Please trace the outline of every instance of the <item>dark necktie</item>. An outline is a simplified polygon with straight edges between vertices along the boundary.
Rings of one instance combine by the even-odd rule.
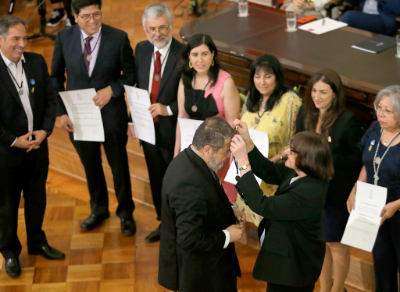
[[[161,81],[161,58],[160,60],[161,55],[159,51],[157,51],[156,54],[156,58],[154,72],[153,74],[152,87],[150,95],[151,103],[153,104],[157,102],[157,98]],[[154,117],[154,122],[156,122],[158,121],[158,117]]]
[[[84,56],[84,61],[88,72],[89,70],[90,61],[87,58],[88,55],[91,55],[91,48],[90,41],[94,38],[91,36],[87,36],[85,40]]]

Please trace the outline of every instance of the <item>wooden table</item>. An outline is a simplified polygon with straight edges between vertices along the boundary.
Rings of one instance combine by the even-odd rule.
[[[400,60],[394,57],[396,48],[394,47],[378,54],[373,54],[350,48],[353,44],[367,39],[375,35],[368,32],[348,27],[343,28],[321,35],[316,35],[302,30],[292,33],[285,32],[286,22],[284,11],[279,10],[250,3],[249,10],[249,17],[245,18],[238,17],[237,5],[234,5],[194,20],[183,26],[180,32],[184,41],[196,33],[202,33],[209,34],[217,44],[220,59],[227,70],[233,77],[237,86],[242,89],[247,89],[251,63],[260,55],[267,53],[277,57],[285,70],[285,80],[290,87],[302,85],[302,95],[310,77],[321,68],[330,68],[339,73],[343,82],[347,99],[347,107],[359,116],[365,130],[376,116],[372,105],[377,92],[386,86],[400,84]]]

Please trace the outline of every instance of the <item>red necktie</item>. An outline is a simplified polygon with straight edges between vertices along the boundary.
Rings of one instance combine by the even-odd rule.
[[[161,58],[160,60],[161,55],[159,51],[157,51],[156,54],[156,58],[153,76],[151,93],[150,94],[150,99],[152,104],[156,103],[160,85],[161,81]],[[158,121],[158,117],[154,117],[154,122],[156,122]]]

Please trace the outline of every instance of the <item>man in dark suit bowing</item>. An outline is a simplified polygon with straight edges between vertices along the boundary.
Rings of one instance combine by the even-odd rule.
[[[172,37],[172,25],[173,17],[170,9],[168,5],[159,3],[154,3],[146,7],[142,18],[143,22],[143,26],[149,41],[142,41],[136,46],[135,53],[135,59],[138,82],[137,86],[142,89],[148,90],[152,104],[149,109],[154,119],[156,139],[156,145],[141,141],[143,148],[148,170],[153,200],[157,215],[157,220],[161,220],[161,188],[164,175],[169,164],[173,158],[177,117],[178,112],[177,97],[177,93],[180,77],[178,73],[178,65],[184,45]],[[145,242],[155,242],[160,240],[160,226],[145,238]],[[135,138],[133,125],[129,125],[128,132],[128,137]]]
[[[110,216],[108,206],[108,192],[102,165],[100,146],[103,145],[105,152],[113,174],[115,192],[118,202],[117,215],[121,220],[121,232],[126,235],[133,235],[136,231],[136,225],[132,214],[135,206],[132,199],[130,178],[126,148],[127,138],[126,134],[128,119],[123,84],[134,85],[135,81],[134,62],[133,52],[127,34],[122,31],[102,23],[101,0],[75,0],[71,3],[77,25],[60,31],[57,36],[53,55],[51,76],[54,86],[58,92],[64,91],[65,70],[67,74],[67,90],[74,90],[94,88],[98,94],[92,99],[101,111],[105,135],[105,142],[74,141],[73,136],[74,126],[68,116],[64,105],[59,97],[58,112],[61,117],[61,126],[70,133],[70,138],[78,153],[85,170],[90,194],[91,215],[82,222],[81,229],[88,230],[93,229]]]
[[[162,193],[162,214],[161,237],[159,261],[159,283],[170,290],[182,292],[232,292],[236,291],[237,276],[240,276],[240,269],[233,242],[241,238],[244,227],[240,224],[234,224],[240,220],[245,220],[244,213],[232,207],[215,172],[219,169],[230,155],[230,142],[235,133],[228,122],[220,118],[214,117],[206,120],[197,130],[193,139],[193,144],[177,156],[171,163],[164,178]]]
[[[0,18],[0,48],[1,52],[0,65],[0,251],[5,259],[5,271],[12,278],[18,277],[21,273],[20,264],[18,258],[22,248],[17,235],[18,223],[18,212],[22,190],[25,201],[25,216],[28,253],[41,255],[48,259],[54,260],[65,259],[64,254],[48,245],[42,226],[46,205],[46,183],[49,163],[47,139],[54,127],[56,110],[55,99],[56,95],[52,87],[46,63],[42,56],[34,53],[24,53],[27,41],[26,25],[20,17],[12,16],[5,16]]]

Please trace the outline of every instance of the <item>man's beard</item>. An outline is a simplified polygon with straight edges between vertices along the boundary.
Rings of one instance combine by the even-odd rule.
[[[153,45],[157,47],[157,49],[161,49],[167,45],[169,41],[166,36],[160,36],[159,38],[155,37],[150,41]],[[156,42],[156,40],[165,40],[162,42]]]

